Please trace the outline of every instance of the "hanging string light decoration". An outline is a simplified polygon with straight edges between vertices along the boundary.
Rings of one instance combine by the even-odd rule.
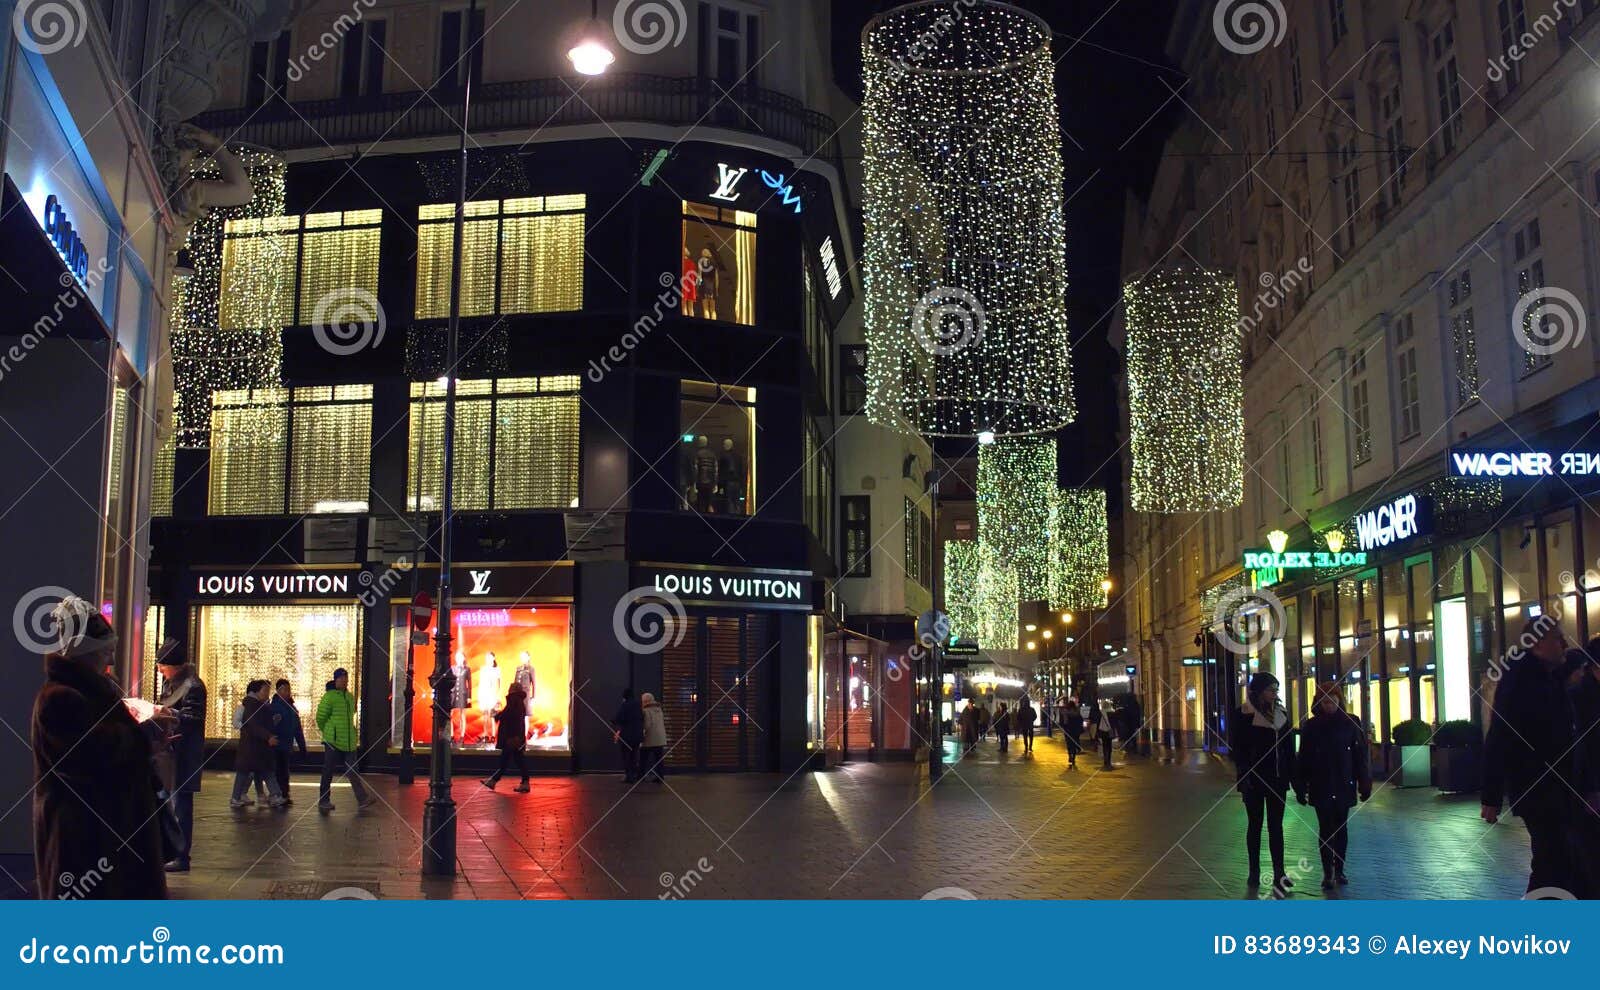
[[[987,649],[1017,649],[1019,612],[1016,571],[1001,564],[990,548],[978,540],[952,540],[945,543],[944,588],[947,614],[951,617],[951,634],[957,638],[975,641]]]
[[[1188,265],[1155,269],[1125,287],[1127,379],[1130,415],[1131,501],[1135,510],[1159,513],[1199,512],[1231,508],[1242,502],[1244,483],[1243,369],[1237,290],[1232,276]]]
[[[245,206],[217,208],[191,226],[185,246],[191,271],[174,276],[171,343],[174,375],[174,404],[177,446],[185,448],[205,448],[210,442],[211,396],[217,390],[269,387],[281,385],[282,351],[281,328],[220,329],[223,233],[229,219],[277,217],[285,211],[285,161],[273,152],[245,147],[231,148],[240,159],[256,193]],[[235,279],[229,291],[273,292],[274,280],[283,273],[263,271]],[[220,174],[213,160],[205,157],[194,169],[195,177],[205,179]]]
[[[929,1],[899,7],[874,19],[864,31],[864,284],[869,352],[867,414],[873,422],[901,431],[940,436],[1025,435],[1051,432],[1074,419],[1065,310],[1066,270],[1059,126],[1048,25],[1029,12],[987,0]]]
[[[1020,601],[1036,601],[1048,598],[1049,588],[1051,510],[1057,496],[1057,441],[1053,438],[1015,437],[979,447],[976,487],[979,540],[989,549],[1000,564],[1016,572]]]
[[[1103,489],[1063,489],[1056,493],[1049,530],[1050,552],[1050,608],[1057,610],[1079,610],[1102,609],[1107,606],[1107,595],[1101,584],[1110,571],[1107,495]]]

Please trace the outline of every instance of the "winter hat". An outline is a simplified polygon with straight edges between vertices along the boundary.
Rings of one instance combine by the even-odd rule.
[[[116,635],[104,618],[88,602],[77,596],[68,594],[51,610],[49,622],[56,638],[55,654],[73,658],[97,653],[115,646]]]
[[[1248,697],[1253,699],[1269,688],[1275,688],[1279,686],[1279,681],[1272,673],[1261,671],[1252,675],[1248,683],[1247,692]]]
[[[183,666],[185,662],[179,651],[180,644],[178,640],[172,637],[167,637],[159,648],[157,655],[157,664],[161,666]]]

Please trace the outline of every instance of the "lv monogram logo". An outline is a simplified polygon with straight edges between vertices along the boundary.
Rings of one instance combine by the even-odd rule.
[[[736,188],[749,169],[745,168],[734,169],[723,163],[718,163],[719,183],[716,190],[711,194],[711,198],[732,202],[737,201],[740,195]]]
[[[472,586],[469,592],[470,595],[486,595],[490,593],[490,581],[492,574],[492,570],[471,570],[469,574],[472,582]]]

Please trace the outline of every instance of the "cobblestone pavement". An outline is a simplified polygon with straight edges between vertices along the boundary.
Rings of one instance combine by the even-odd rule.
[[[336,787],[334,814],[318,814],[314,778],[296,779],[288,811],[227,808],[229,776],[208,776],[198,800],[194,872],[172,878],[172,896],[187,898],[301,898],[373,895],[384,898],[917,898],[929,894],[991,898],[1245,898],[1242,840],[1244,813],[1227,766],[1206,754],[1117,760],[1117,769],[1102,773],[1094,760],[1068,771],[1062,741],[1040,738],[1031,758],[984,743],[931,790],[911,763],[853,764],[827,772],[793,775],[688,775],[630,788],[617,775],[535,778],[531,794],[512,794],[510,781],[491,794],[476,778],[457,778],[459,875],[452,880],[424,879],[419,872],[420,826],[426,781],[402,788],[391,776],[370,777],[382,801],[359,813],[347,786]],[[1342,896],[1358,898],[1511,898],[1521,895],[1528,863],[1527,837],[1513,818],[1492,829],[1478,820],[1476,798],[1383,786],[1353,817],[1348,887]],[[1294,898],[1321,897],[1314,814],[1291,803],[1286,829],[1290,870],[1301,877]]]

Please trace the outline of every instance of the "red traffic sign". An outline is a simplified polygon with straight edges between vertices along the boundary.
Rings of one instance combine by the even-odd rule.
[[[426,631],[431,623],[433,614],[433,604],[431,596],[425,591],[419,591],[414,598],[411,606],[412,622],[413,627],[419,631]]]

